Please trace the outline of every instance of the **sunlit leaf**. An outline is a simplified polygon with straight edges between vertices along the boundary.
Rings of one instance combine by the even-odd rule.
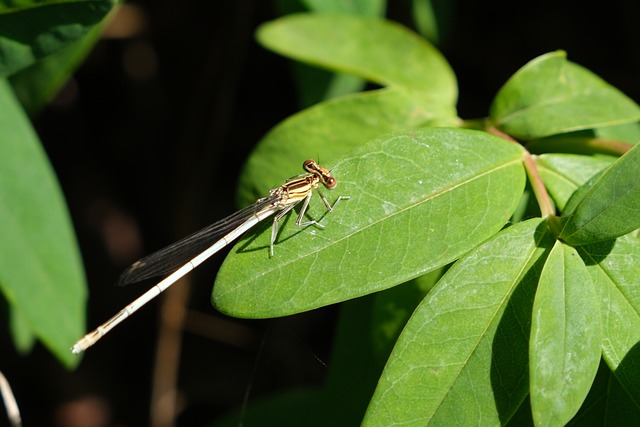
[[[563,211],[566,204],[575,191],[597,173],[609,166],[617,158],[610,156],[590,156],[571,154],[544,154],[536,157],[536,165],[547,189],[559,210]]]
[[[640,227],[640,182],[637,178],[640,174],[640,146],[636,145],[608,168],[595,176],[577,191],[573,195],[566,207],[566,212],[560,237],[569,244],[580,245],[607,240],[626,234]]]
[[[490,117],[496,126],[504,132],[515,137],[527,140],[572,131],[633,122],[640,120],[640,108],[628,97],[588,70],[567,60],[564,52],[559,51],[540,56],[527,64],[513,75],[501,89],[492,103]]]
[[[263,25],[258,31],[258,39],[266,47],[286,56],[321,67],[358,76],[385,86],[399,86],[419,92],[425,97],[440,105],[454,106],[457,96],[457,87],[454,74],[440,53],[428,42],[399,24],[379,19],[363,18],[352,16],[299,14],[288,16]]]
[[[530,358],[530,383],[532,412],[536,425],[565,425],[578,411],[588,393],[596,374],[599,365],[601,337],[600,330],[600,314],[596,294],[593,283],[582,260],[574,248],[557,241],[545,263],[536,292],[531,329]]]
[[[409,426],[440,425],[492,425],[503,424],[511,418],[528,393],[527,354],[532,298],[537,282],[541,263],[553,242],[544,222],[539,219],[533,219],[512,226],[501,232],[454,264],[416,310],[399,338],[386,366],[366,415],[364,426],[404,425]]]
[[[238,316],[263,317],[291,314],[375,292],[404,282],[450,262],[495,233],[503,226],[515,208],[524,188],[524,173],[521,161],[522,147],[483,132],[455,129],[426,128],[392,134],[377,139],[355,151],[331,168],[339,183],[334,193],[352,196],[324,217],[322,204],[316,199],[309,212],[310,217],[321,219],[326,228],[322,230],[311,227],[301,230],[290,221],[283,223],[273,259],[268,257],[269,224],[264,224],[259,235],[251,234],[237,245],[220,270],[214,290],[213,301],[221,311]]]
[[[248,160],[240,182],[239,199],[242,204],[250,203],[276,185],[280,185],[283,176],[292,176],[300,172],[300,163],[308,158],[315,158],[324,163],[331,165],[355,148],[376,137],[391,132],[425,126],[452,125],[457,121],[454,109],[425,102],[410,92],[399,88],[394,88],[356,94],[325,102],[296,114],[276,126],[258,145]]]

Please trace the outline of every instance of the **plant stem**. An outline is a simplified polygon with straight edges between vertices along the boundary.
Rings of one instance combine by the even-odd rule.
[[[541,177],[538,171],[532,156],[527,150],[523,156],[523,163],[533,191],[540,208],[542,218],[555,216],[555,210],[553,205],[547,192]]]
[[[555,216],[555,209],[547,192],[541,177],[538,171],[532,156],[529,151],[525,150],[525,154],[523,156],[523,163],[532,188],[540,209],[542,218]],[[492,126],[487,128],[488,132],[508,141],[518,144],[519,142],[509,135]]]

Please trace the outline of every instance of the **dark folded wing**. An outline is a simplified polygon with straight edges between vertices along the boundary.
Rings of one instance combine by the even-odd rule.
[[[149,255],[134,263],[123,272],[119,278],[118,285],[122,286],[154,277],[170,274],[182,266],[257,213],[274,205],[280,197],[272,195],[265,197],[225,218],[214,223],[172,244]],[[278,211],[274,207],[274,212]]]

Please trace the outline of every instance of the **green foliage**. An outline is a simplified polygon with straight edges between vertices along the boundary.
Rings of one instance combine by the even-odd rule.
[[[560,425],[572,422],[630,424],[640,415],[640,294],[638,285],[640,248],[634,230],[640,227],[640,197],[636,186],[640,109],[633,101],[586,69],[568,61],[563,51],[545,54],[519,69],[497,94],[485,121],[465,122],[455,114],[456,80],[444,58],[427,42],[396,24],[371,17],[308,15],[287,16],[260,28],[258,38],[265,46],[288,57],[336,72],[348,73],[383,86],[379,89],[324,101],[285,120],[263,139],[248,161],[238,194],[246,203],[298,170],[301,159],[316,157],[330,168],[340,183],[334,193],[351,196],[330,213],[316,200],[307,213],[326,227],[297,229],[290,219],[282,225],[273,259],[268,257],[269,224],[243,238],[224,262],[213,289],[212,302],[224,312],[243,317],[283,316],[346,300],[325,388],[309,393],[268,398],[246,411],[245,420],[268,424],[287,424],[289,404],[306,409],[295,413],[297,425],[421,425],[513,424]],[[424,278],[436,285],[422,288],[417,285]]]
[[[539,425],[564,425],[577,413],[591,386],[598,367],[601,351],[600,317],[599,306],[595,289],[583,260],[578,255],[575,249],[558,241],[550,252],[540,275],[533,308],[530,353],[530,380],[531,404],[534,421]]]
[[[640,109],[634,102],[583,67],[568,61],[564,52],[554,52],[535,59],[514,74],[498,93],[491,107],[490,118],[502,131],[514,137],[526,140],[584,129],[588,129],[638,121],[640,117]]]
[[[80,39],[84,36],[102,20],[115,4],[115,0],[55,1],[25,1],[11,2],[11,6],[0,2],[0,77],[7,77]]]
[[[265,136],[247,162],[238,194],[242,204],[253,200],[298,172],[303,159],[314,157],[331,168],[340,185],[329,196],[350,195],[329,214],[315,198],[307,213],[326,227],[296,228],[290,216],[283,221],[273,257],[268,256],[269,223],[246,235],[230,253],[217,278],[211,301],[222,311],[237,316],[256,318],[288,315],[344,301],[325,388],[273,396],[253,405],[239,418],[269,425],[423,425],[592,423],[622,425],[635,422],[640,414],[640,246],[636,232],[640,225],[640,193],[636,180],[639,166],[640,108],[629,98],[586,69],[567,60],[564,52],[547,53],[520,68],[497,93],[484,121],[465,121],[456,115],[457,82],[448,62],[430,43],[400,25],[378,18],[385,2],[303,2],[314,14],[294,14],[262,26],[256,35],[264,47],[326,71],[328,77],[318,84],[305,69],[297,70],[307,84],[305,100],[324,100],[286,119]],[[68,367],[78,362],[67,350],[83,329],[86,292],[77,248],[60,189],[24,110],[37,111],[89,50],[114,1],[23,1],[0,4],[0,202],[0,289],[8,302],[14,343],[25,352],[39,339]],[[434,33],[430,2],[415,0],[423,32]],[[354,93],[365,81],[381,86],[376,90]],[[7,78],[23,103],[19,105]],[[237,424],[237,415],[224,421]]]
[[[235,316],[250,317],[266,317],[296,313],[386,289],[451,262],[501,229],[517,205],[524,186],[524,171],[520,159],[523,151],[521,147],[480,131],[436,128],[422,128],[383,136],[355,150],[332,168],[332,172],[342,180],[338,192],[352,196],[324,218],[325,230],[285,228],[280,232],[276,256],[270,259],[261,248],[269,248],[268,232],[258,237],[250,236],[233,251],[244,256],[229,257],[220,271],[213,302],[219,310]],[[317,200],[311,212],[321,212],[321,203]],[[390,267],[383,275],[380,262]],[[477,151],[491,154],[478,157]],[[293,280],[279,280],[283,277],[297,278]]]
[[[0,245],[0,288],[11,306],[14,335],[19,348],[28,349],[31,333],[41,340],[68,366],[74,365],[78,360],[69,354],[68,347],[83,330],[86,292],[79,253],[64,200],[52,169],[28,119],[15,99],[7,82],[2,80],[0,87],[0,142],[3,154],[0,158],[0,225],[2,229],[2,241]]]
[[[8,303],[12,336],[18,349],[25,352],[31,348],[35,339],[42,341],[65,366],[72,367],[80,360],[69,353],[69,347],[84,331],[86,287],[78,248],[65,202],[52,168],[25,112],[39,109],[66,79],[96,40],[100,29],[101,21],[114,5],[113,0],[63,2],[57,1],[25,1],[0,3],[0,149],[0,260],[0,289]],[[20,94],[21,106],[8,82],[9,76]]]

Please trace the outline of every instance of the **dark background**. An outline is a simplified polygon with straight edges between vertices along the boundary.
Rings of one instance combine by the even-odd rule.
[[[261,0],[191,1],[148,0],[128,3],[138,7],[117,18],[93,52],[52,103],[35,118],[35,124],[64,191],[79,240],[90,291],[88,329],[104,321],[147,288],[147,284],[122,288],[111,287],[122,270],[134,260],[234,211],[234,186],[244,161],[259,139],[280,121],[299,110],[295,87],[287,60],[259,47],[253,38],[256,26],[279,16],[274,2]],[[461,1],[444,3],[440,48],[456,73],[460,85],[459,114],[464,120],[486,116],[493,95],[513,72],[538,55],[557,49],[567,50],[570,59],[592,70],[635,100],[640,100],[640,28],[635,24],[640,13],[640,2],[619,0],[596,4],[544,1],[532,3]],[[194,311],[183,338],[178,380],[179,426],[202,425],[241,405],[249,389],[249,403],[272,392],[322,384],[329,358],[337,308],[331,307],[284,319],[249,321],[224,318],[210,307],[209,297],[216,270],[225,256],[220,254],[193,273],[189,307]],[[105,421],[94,425],[136,426],[149,425],[149,408],[158,325],[158,304],[155,300],[89,351],[75,372],[65,371],[40,344],[25,358],[15,353],[4,319],[0,327],[1,367],[14,388],[25,426],[72,426],[69,417],[84,411]],[[387,16],[413,28],[410,1],[392,1]],[[0,415],[0,427],[7,419]]]

